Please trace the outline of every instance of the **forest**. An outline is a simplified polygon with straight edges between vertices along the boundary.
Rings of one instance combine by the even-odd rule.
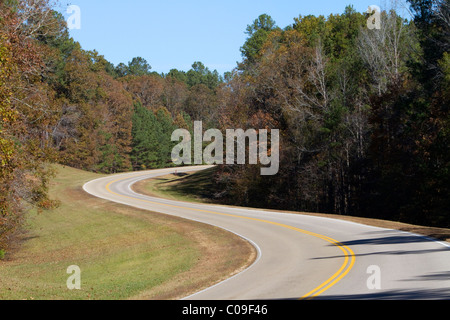
[[[180,128],[192,130],[194,121],[202,121],[205,129],[280,129],[280,172],[273,176],[260,176],[261,165],[219,165],[213,177],[215,199],[221,203],[255,207],[379,218],[430,226],[450,228],[450,170],[449,147],[450,119],[448,111],[450,94],[450,5],[448,0],[408,0],[412,17],[400,17],[395,8],[381,13],[380,29],[367,28],[369,13],[358,13],[350,5],[340,13],[327,16],[297,15],[291,25],[279,27],[269,14],[261,15],[246,28],[247,40],[241,46],[242,59],[233,70],[221,75],[197,60],[187,72],[175,69],[166,74],[155,73],[149,63],[140,56],[115,66],[98,52],[85,50],[71,38],[64,18],[48,0],[0,0],[0,250],[7,250],[14,233],[22,227],[28,209],[50,210],[58,204],[46,194],[53,175],[51,163],[57,163],[89,171],[109,174],[174,166],[171,159],[173,131]]]

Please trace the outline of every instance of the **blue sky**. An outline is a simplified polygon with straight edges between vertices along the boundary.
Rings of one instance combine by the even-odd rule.
[[[358,12],[365,12],[370,5],[377,5],[383,7],[381,2],[385,0],[249,0],[230,0],[226,1],[208,0],[161,0],[157,1],[149,0],[71,0],[67,4],[78,5],[81,10],[81,30],[71,30],[71,36],[80,43],[85,50],[96,50],[109,61],[116,65],[121,62],[128,63],[133,57],[140,56],[146,59],[152,67],[153,71],[166,73],[173,68],[187,71],[194,61],[201,61],[212,70],[216,69],[222,74],[233,69],[241,58],[240,48],[246,40],[245,30],[247,25],[252,23],[260,14],[267,13],[276,21],[278,26],[283,28],[293,23],[293,19],[301,14],[325,15],[342,13],[347,5],[352,4]],[[62,2],[60,11],[66,16],[66,2]]]

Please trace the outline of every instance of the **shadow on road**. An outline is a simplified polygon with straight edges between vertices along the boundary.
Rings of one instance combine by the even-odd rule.
[[[425,237],[406,234],[404,235],[388,235],[394,231],[385,231],[370,232],[362,235],[363,239],[354,240],[341,242],[341,244],[350,247],[350,248],[363,245],[369,246],[409,244],[420,243],[433,243],[430,239]],[[407,255],[414,254],[412,255],[435,253],[446,252],[450,252],[450,247],[441,246],[433,249],[419,249],[413,250],[409,249],[401,250],[395,250],[375,251],[363,253],[355,253],[355,257],[359,257],[375,255]],[[373,234],[375,233],[385,233],[387,235],[382,237],[368,238],[364,237],[369,234]],[[335,256],[319,257],[313,259],[321,260],[319,259],[325,259],[346,258],[342,255]],[[329,245],[333,247],[333,244]]]
[[[329,296],[326,295],[316,298],[318,300],[446,300],[450,299],[450,288],[441,289],[421,289],[413,290],[415,289],[403,290],[394,290],[383,292],[364,294],[336,295],[338,296],[329,295]]]
[[[351,301],[364,300],[377,301],[388,300],[395,301],[418,300],[450,300],[450,288],[441,289],[419,289],[397,290],[391,290],[382,292],[378,292],[362,294],[353,294],[331,295],[324,295],[317,297],[316,296],[313,300],[325,301],[323,300],[332,301]],[[284,301],[298,301],[300,298],[288,298],[284,299],[278,299]]]

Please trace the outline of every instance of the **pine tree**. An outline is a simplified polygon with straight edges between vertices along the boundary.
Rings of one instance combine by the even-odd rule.
[[[131,155],[132,164],[135,170],[141,170],[157,168],[161,167],[161,151],[160,153],[161,144],[162,128],[153,112],[143,107],[139,104],[135,104],[135,112],[132,119],[133,125],[132,133],[133,139]]]

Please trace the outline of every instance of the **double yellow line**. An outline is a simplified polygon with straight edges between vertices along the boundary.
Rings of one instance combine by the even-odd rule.
[[[316,288],[303,296],[299,300],[313,299],[319,296],[342,280],[352,269],[355,263],[355,253],[347,246],[329,237],[287,225],[267,220],[235,215],[200,209],[186,207],[156,202],[148,200],[140,199],[120,194],[113,192],[110,188],[112,184],[128,179],[128,177],[124,178],[118,179],[107,184],[106,190],[110,193],[120,197],[127,198],[153,204],[180,209],[190,210],[205,213],[224,216],[241,219],[260,222],[281,227],[315,237],[323,240],[339,248],[343,252],[345,257],[344,262],[340,269],[331,277],[326,281]]]

